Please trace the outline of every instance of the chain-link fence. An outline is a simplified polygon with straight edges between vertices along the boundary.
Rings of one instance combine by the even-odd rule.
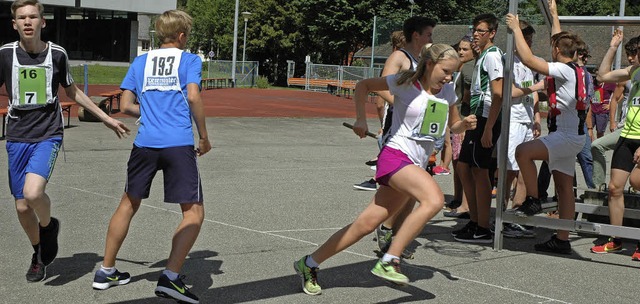
[[[236,63],[235,76],[236,80],[235,87],[254,87],[258,78],[258,67],[259,65],[257,61],[237,61]],[[212,60],[204,63],[204,67],[202,73],[202,78],[223,78],[232,79],[232,61],[224,60]]]

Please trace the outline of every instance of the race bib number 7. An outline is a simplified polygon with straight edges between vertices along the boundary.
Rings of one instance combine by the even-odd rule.
[[[431,136],[437,138],[442,137],[446,128],[446,124],[448,116],[448,104],[436,100],[430,99],[428,101],[420,131],[420,134],[424,136]]]
[[[19,99],[20,105],[41,105],[46,104],[47,100],[46,91],[46,72],[44,68],[40,67],[20,67],[19,72],[18,81],[20,98]]]

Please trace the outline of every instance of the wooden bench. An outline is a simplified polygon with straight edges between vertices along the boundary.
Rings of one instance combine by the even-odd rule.
[[[63,113],[63,117],[65,111],[67,114],[67,122],[66,127],[69,127],[70,125],[70,118],[71,110],[72,106],[76,105],[76,102],[71,101],[68,101],[64,102],[60,102],[60,107]]]
[[[90,96],[91,101],[99,108],[106,113],[109,114],[112,109],[106,107],[109,101],[109,97],[101,96]],[[81,121],[96,122],[100,122],[100,119],[87,110],[83,107],[78,108],[78,119]]]
[[[338,86],[339,81],[334,79],[316,79],[296,78],[288,78],[287,80],[288,86],[299,86],[306,87],[308,83],[309,87],[317,87],[330,89],[330,86]]]
[[[345,80],[347,81],[343,81],[341,85],[337,86],[337,90],[338,94],[337,96],[343,96],[346,98],[351,98],[351,96],[355,91],[355,86],[357,82],[358,81],[350,80]]]
[[[114,99],[116,101],[117,109],[118,113],[120,110],[120,101],[122,93],[122,90],[118,89],[119,90],[115,90],[106,92],[99,93],[98,95],[102,97],[106,97],[108,99],[109,105],[109,112],[107,112],[107,114],[114,113],[115,111],[113,107],[113,103]]]
[[[230,87],[233,82],[233,80],[229,78],[202,78],[201,81],[201,87],[206,90],[216,88],[225,88]]]
[[[70,115],[71,107],[77,103],[73,102],[60,102],[60,107],[62,111],[64,117],[64,112],[68,113],[67,114],[67,122],[66,127],[70,127]],[[2,114],[2,133],[0,137],[1,138],[5,138],[6,134],[6,125],[8,113],[8,108],[0,108],[0,114]]]

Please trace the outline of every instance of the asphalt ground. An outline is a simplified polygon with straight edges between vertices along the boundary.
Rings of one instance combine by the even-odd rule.
[[[637,277],[640,272],[640,263],[630,261],[635,244],[626,242],[624,253],[599,255],[588,252],[596,237],[572,234],[571,239],[573,254],[566,256],[542,254],[533,251],[533,244],[547,240],[552,232],[538,227],[536,239],[505,239],[504,251],[494,251],[491,245],[470,245],[454,241],[450,233],[454,227],[461,227],[466,221],[436,216],[424,229],[414,243],[415,259],[403,261],[403,270],[411,281],[409,286],[401,287],[386,283],[369,273],[376,260],[373,250],[377,248],[372,234],[323,263],[318,277],[324,292],[319,296],[309,296],[303,293],[291,263],[314,250],[333,233],[353,220],[371,200],[373,192],[356,190],[351,186],[372,177],[374,173],[364,162],[377,154],[376,142],[370,138],[359,139],[341,123],[354,122],[352,118],[210,118],[207,122],[214,149],[199,160],[205,198],[206,217],[200,236],[184,266],[185,281],[204,303],[400,303],[411,302],[436,303],[637,303]],[[47,190],[52,201],[53,215],[61,220],[60,251],[57,259],[47,268],[47,279],[38,283],[27,283],[24,276],[29,265],[32,250],[17,220],[6,174],[0,174],[0,228],[0,271],[4,284],[0,284],[0,303],[169,303],[173,301],[155,297],[153,290],[168,257],[172,235],[181,218],[178,206],[162,202],[162,173],[157,176],[150,196],[138,211],[117,261],[117,269],[131,273],[132,279],[128,285],[97,291],[91,288],[93,275],[101,263],[107,226],[124,189],[126,164],[134,137],[119,140],[100,123],[81,122],[72,117],[72,127],[65,131],[64,152],[60,154]],[[448,200],[453,191],[452,176],[436,176]],[[122,119],[135,129],[134,118]],[[6,152],[1,152],[0,163],[6,165]]]

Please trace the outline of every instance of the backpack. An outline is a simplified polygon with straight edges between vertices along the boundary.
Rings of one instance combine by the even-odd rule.
[[[589,85],[593,86],[594,85],[587,80],[592,77],[587,76],[588,72],[585,69],[572,62],[566,64],[573,69],[575,73],[576,81],[575,95],[576,99],[576,109],[579,117],[578,132],[579,135],[584,135],[584,125],[586,118],[589,103],[588,96],[588,91]],[[550,108],[549,115],[549,131],[553,132],[557,130],[556,117],[562,113],[557,108],[557,91],[554,78],[547,75],[547,93],[549,97],[549,104]]]

